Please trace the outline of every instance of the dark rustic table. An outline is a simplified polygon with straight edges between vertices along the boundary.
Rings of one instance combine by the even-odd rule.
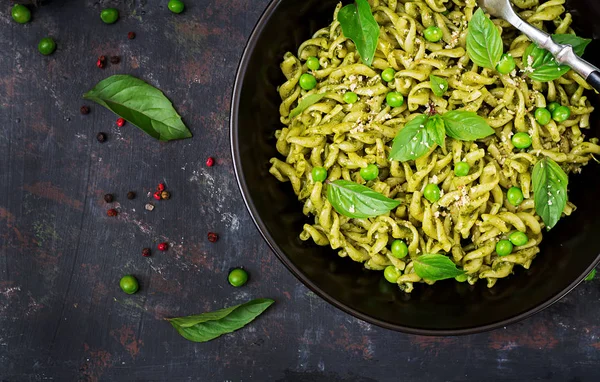
[[[0,11],[0,381],[78,380],[129,381],[366,381],[455,381],[514,380],[593,381],[600,375],[600,280],[585,283],[552,307],[522,323],[488,333],[456,338],[421,337],[392,332],[364,323],[330,306],[297,281],[282,265],[260,237],[243,204],[234,177],[229,149],[228,115],[235,70],[247,38],[268,0],[188,0],[186,12],[178,16],[167,11],[166,1],[51,1],[34,11],[33,22],[22,26],[12,21],[6,0]],[[131,73],[159,87],[172,100],[194,134],[194,139],[160,144],[131,125],[117,128],[114,114],[93,104],[89,115],[80,115],[81,95],[101,79],[116,73]],[[183,340],[163,318],[216,309],[258,297],[271,297],[277,301],[268,312],[244,329],[202,345]],[[244,288],[234,289],[226,281],[227,272],[233,266],[245,266],[252,278]],[[164,181],[173,195],[170,201],[157,202],[154,212],[143,209],[157,183]],[[129,297],[119,290],[118,279],[129,272],[141,281],[141,291]],[[55,37],[59,50],[46,58],[37,52],[37,41],[48,34]],[[115,25],[104,25],[99,18],[100,8],[115,4],[122,13]],[[165,240],[172,244],[169,251],[143,258],[140,251]],[[95,65],[98,55],[121,56],[121,62],[100,70]],[[114,192],[119,216],[110,218],[102,195]],[[107,132],[108,141],[102,145],[94,138],[99,131]],[[209,230],[221,235],[217,243],[207,241]],[[204,164],[208,156],[216,157],[216,165],[209,168]],[[130,189],[138,194],[133,201],[125,197]],[[129,30],[138,34],[134,40],[127,40]]]

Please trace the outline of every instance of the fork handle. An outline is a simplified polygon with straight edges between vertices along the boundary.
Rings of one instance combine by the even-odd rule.
[[[594,71],[588,76],[587,81],[593,88],[600,92],[600,72],[596,70],[597,71]]]

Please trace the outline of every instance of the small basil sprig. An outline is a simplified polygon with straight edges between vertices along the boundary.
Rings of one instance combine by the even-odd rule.
[[[473,112],[454,110],[455,111],[450,111],[442,115],[446,130],[446,134],[452,138],[463,141],[471,141],[484,138],[490,135],[494,134],[494,130],[489,126],[485,119]]]
[[[548,230],[555,226],[561,216],[567,201],[567,196],[568,176],[556,162],[551,159],[546,157],[536,163],[533,170],[532,178],[532,182],[534,194],[534,200],[536,212],[543,220]]]
[[[289,115],[290,118],[293,118],[300,114],[304,111],[309,107],[318,102],[328,94],[326,93],[321,93],[319,94],[312,94],[304,97],[298,105],[297,107],[292,110]]]
[[[447,90],[448,90],[449,84],[447,80],[443,78],[434,75],[430,75],[430,82],[432,91],[436,96],[441,97],[442,97]]]
[[[337,212],[345,216],[352,218],[365,218],[378,216],[388,212],[400,205],[400,202],[386,197],[370,188],[351,181],[341,180],[337,180],[328,184],[327,189],[327,198]]]
[[[206,342],[216,338],[224,334],[232,332],[245,326],[266,310],[274,301],[270,299],[256,299],[246,303],[218,310],[197,315],[167,319],[180,335],[189,340],[195,342]]]
[[[532,79],[542,82],[548,82],[559,78],[570,70],[570,67],[558,63],[550,52],[540,47],[533,42],[524,52],[523,59],[525,66],[524,72]],[[572,34],[555,34],[551,36],[555,42],[560,44],[571,45],[576,55],[583,56],[586,46],[593,40],[581,38]]]
[[[435,143],[442,146],[445,140],[445,134],[457,140],[468,141],[484,138],[490,135],[494,134],[494,130],[488,125],[485,119],[472,112],[459,110],[455,110],[443,114],[430,116],[426,115],[419,115],[409,122],[405,126],[397,135],[394,140],[390,154],[390,160],[404,161],[416,159],[426,154]]]
[[[370,66],[372,63],[376,49],[380,31],[378,25],[373,16],[369,3],[365,0],[356,0],[354,4],[347,5],[340,9],[337,16],[337,20],[340,24],[345,37],[351,39],[354,43],[363,61]]]
[[[479,8],[472,17],[469,23],[467,36],[466,40],[467,52],[471,60],[479,66],[491,69],[495,69],[502,56],[503,51],[503,47],[501,35],[498,29],[495,25],[485,14],[483,10]]]
[[[596,273],[596,269],[594,269],[585,277],[584,281],[592,281],[595,277]]]
[[[424,254],[413,259],[413,266],[416,274],[423,279],[434,281],[442,280],[459,276],[464,275],[464,271],[457,268],[455,263],[453,262],[446,256],[438,254]]]
[[[187,138],[192,137],[191,133],[182,121],[172,104],[160,90],[140,79],[127,75],[114,75],[101,81],[91,90],[84,94],[83,98],[93,101],[105,107],[139,128],[154,138],[165,141]]]

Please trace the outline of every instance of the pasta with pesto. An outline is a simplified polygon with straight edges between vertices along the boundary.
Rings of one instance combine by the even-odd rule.
[[[412,292],[415,283],[434,283],[435,279],[421,278],[415,270],[422,254],[444,254],[466,275],[456,280],[474,284],[483,278],[489,287],[512,273],[515,265],[528,269],[538,253],[546,224],[536,212],[532,180],[533,167],[543,158],[551,158],[568,174],[580,171],[600,150],[595,139],[586,140],[583,131],[589,128],[593,108],[584,91],[592,89],[579,75],[571,71],[552,81],[540,82],[526,76],[528,58],[524,56],[531,42],[504,20],[492,18],[495,27],[500,31],[504,49],[515,61],[517,68],[507,75],[476,65],[467,54],[466,41],[469,22],[478,8],[476,0],[369,0],[372,14],[380,28],[372,66],[364,64],[353,41],[345,37],[337,17],[341,4],[335,9],[332,23],[301,44],[296,55],[286,52],[280,67],[287,80],[279,86],[281,129],[276,132],[276,147],[281,156],[270,160],[270,173],[282,182],[290,182],[294,192],[303,204],[303,213],[313,220],[305,225],[299,237],[336,250],[339,255],[363,263],[367,269],[382,271],[391,265],[398,272],[394,280],[404,292]],[[421,114],[440,115],[458,109],[475,113],[484,119],[495,133],[485,138],[467,141],[445,137],[443,144],[434,144],[415,160],[399,161],[389,159],[393,140],[407,124]],[[344,180],[363,185],[400,204],[388,213],[366,218],[352,218],[339,213],[328,199],[326,190],[335,180]],[[551,33],[572,34],[572,16],[565,11],[564,0],[513,0],[515,8],[524,20]],[[553,101],[570,109],[570,117],[560,122],[552,120],[543,125],[536,120],[535,109],[548,107]],[[508,239],[513,232],[523,232],[528,240],[501,257],[497,252],[497,242]],[[430,42],[422,35],[429,26],[437,26],[443,35],[439,42]],[[512,137],[518,133],[525,133],[532,139],[526,149],[515,148]],[[507,192],[512,186],[521,189],[523,200],[517,206],[508,201]],[[391,107],[385,98],[389,92],[400,92],[406,101],[399,106]],[[406,243],[408,255],[399,257],[392,253],[391,245],[396,239]],[[428,183],[439,186],[439,198],[432,202],[423,195]],[[374,179],[364,180],[360,171],[370,165],[377,165],[378,173]],[[301,75],[310,73],[317,81],[311,90],[303,90]],[[447,82],[447,89],[433,92],[431,75]],[[316,166],[326,169],[326,180],[316,181],[311,173]],[[455,174],[456,163],[468,163],[469,172],[461,177]],[[382,80],[382,71],[393,68],[393,79]],[[576,207],[568,201],[562,213],[569,216]],[[317,58],[318,69],[309,69],[307,59],[313,61]],[[299,109],[292,111],[311,95],[318,95]],[[346,93],[357,94],[356,100],[345,97]]]

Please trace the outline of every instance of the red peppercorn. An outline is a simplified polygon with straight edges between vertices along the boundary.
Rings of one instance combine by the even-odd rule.
[[[125,122],[126,121],[122,118],[118,118],[116,122],[117,126],[120,127],[124,126]]]
[[[153,196],[156,200],[161,200],[161,193],[157,191],[157,192],[154,193]]]
[[[206,160],[206,164],[208,167],[212,167],[214,164],[214,158],[210,157]]]
[[[128,39],[135,39],[136,35],[136,33],[134,32],[129,32],[128,35]]]
[[[96,64],[98,68],[104,69],[106,62],[106,57],[104,56],[100,56],[98,59]]]
[[[163,183],[160,183],[159,185],[158,183],[157,190],[161,192],[165,190],[166,187],[165,186]]]
[[[110,209],[107,211],[107,215],[111,217],[117,216],[118,212],[116,209]]]
[[[158,245],[158,249],[161,251],[166,251],[168,248],[168,243],[164,242],[163,243],[159,243]]]
[[[151,251],[150,248],[143,248],[142,252],[142,256],[147,257],[149,257],[151,255]]]
[[[209,232],[208,235],[208,240],[213,243],[217,241],[218,240],[218,236],[217,234],[213,232]]]
[[[81,114],[85,115],[89,114],[90,110],[90,108],[88,106],[84,105],[85,106],[81,106],[80,110]]]

